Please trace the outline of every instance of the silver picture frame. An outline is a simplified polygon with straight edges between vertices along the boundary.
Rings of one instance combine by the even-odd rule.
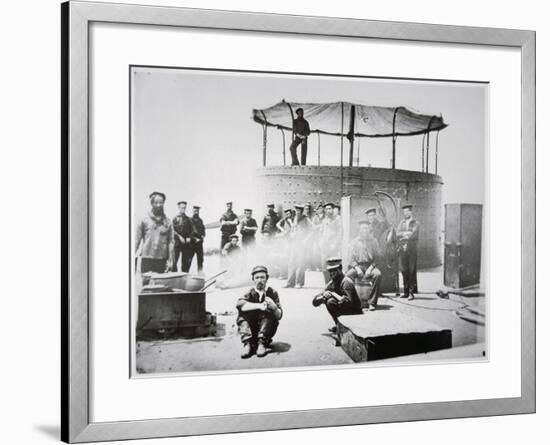
[[[70,1],[61,5],[62,63],[62,157],[62,318],[61,435],[63,441],[71,443],[289,429],[367,424],[374,423],[529,413],[535,412],[535,35],[534,31],[361,20],[324,17],[310,17],[259,13],[144,6]],[[261,413],[97,423],[90,421],[90,333],[89,329],[90,287],[90,187],[88,133],[89,111],[88,73],[89,53],[89,26],[94,22],[202,28],[230,31],[251,31],[319,36],[346,37],[509,47],[521,49],[521,284],[521,397],[444,402]]]

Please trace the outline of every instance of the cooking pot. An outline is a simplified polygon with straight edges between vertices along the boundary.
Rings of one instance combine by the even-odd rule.
[[[175,289],[193,292],[200,291],[209,286],[207,283],[211,281],[218,276],[226,272],[225,270],[207,279],[200,275],[193,275],[188,273],[180,272],[156,273],[145,273],[144,276],[150,276],[150,285],[163,285],[171,289]]]
[[[176,289],[185,290],[188,273],[180,272],[170,272],[166,273],[147,273],[142,275],[146,276],[150,276],[150,280],[149,284],[154,285],[163,285],[171,289]]]
[[[182,290],[190,291],[192,292],[201,290],[204,287],[205,283],[205,279],[203,276],[197,275],[187,275],[185,281],[185,286]]]

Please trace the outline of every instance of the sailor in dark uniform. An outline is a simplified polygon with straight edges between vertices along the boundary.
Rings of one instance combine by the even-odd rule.
[[[342,268],[342,260],[339,258],[329,258],[326,263],[326,268],[330,276],[331,280],[326,286],[325,291],[315,297],[312,302],[313,306],[317,307],[324,304],[336,325],[328,330],[333,333],[337,333],[338,320],[338,316],[345,315],[362,314],[361,302],[352,279],[344,275]]]
[[[187,201],[181,201],[177,203],[178,207],[178,215],[174,217],[172,222],[174,230],[175,245],[174,250],[175,253],[173,267],[173,271],[177,272],[177,265],[179,257],[181,256],[181,272],[189,272],[193,255],[192,237],[193,233],[193,225],[191,220],[185,213],[187,205]]]
[[[418,292],[417,285],[417,259],[419,231],[419,224],[412,214],[412,205],[408,204],[402,207],[404,218],[399,224],[397,228],[396,234],[399,246],[398,248],[399,256],[399,267],[402,274],[404,290],[403,298],[414,299],[414,294]]]
[[[297,149],[298,145],[301,145],[301,165],[306,165],[307,151],[307,143],[308,137],[310,133],[310,127],[308,122],[303,116],[304,112],[302,108],[296,109],[297,118],[293,122],[293,129],[294,139],[290,146],[290,150],[292,159],[292,165],[300,165],[297,155]]]
[[[248,209],[244,209],[244,217],[240,223],[241,243],[243,248],[247,248],[255,246],[256,236],[256,231],[258,230],[258,226],[256,220],[252,216],[252,210],[247,208]]]
[[[296,213],[295,217],[291,220],[290,241],[290,252],[288,268],[288,275],[287,284],[283,287],[288,288],[293,287],[302,288],[305,283],[305,255],[307,238],[310,228],[310,224],[308,218],[303,214],[304,206],[299,204],[295,204]]]
[[[274,209],[275,207],[273,203],[267,203],[267,213],[263,219],[261,228],[261,232],[266,237],[270,238],[274,236],[278,233],[277,224],[280,220],[278,213]]]
[[[191,262],[195,254],[197,255],[197,265],[198,273],[202,273],[204,260],[204,255],[203,242],[206,234],[204,225],[203,220],[199,217],[200,207],[196,205],[193,208],[193,214],[191,220],[193,225],[192,246],[192,251]]]
[[[254,287],[248,291],[245,295],[239,298],[236,305],[238,312],[237,324],[243,347],[241,354],[241,358],[248,358],[255,353],[259,357],[265,356],[278,327],[279,321],[282,317],[282,310],[278,294],[275,290],[267,286],[267,281],[269,277],[267,268],[264,266],[257,266],[252,269],[252,279],[254,283]]]
[[[226,202],[227,211],[220,217],[221,242],[220,247],[222,250],[226,244],[230,241],[230,237],[237,232],[237,227],[239,224],[239,220],[237,215],[233,212],[232,208],[233,202]]]
[[[277,224],[281,220],[278,214],[275,210],[275,205],[272,203],[267,203],[267,212],[262,221],[261,228],[262,243],[261,248],[262,249],[261,254],[265,259],[264,263],[269,267],[275,277],[281,277],[283,269],[281,266],[284,261],[280,261],[284,255],[284,242],[277,242],[276,238],[279,231]],[[286,263],[284,268],[286,271]]]

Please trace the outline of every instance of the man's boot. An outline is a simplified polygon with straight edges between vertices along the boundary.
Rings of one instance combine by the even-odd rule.
[[[267,350],[265,346],[263,341],[260,341],[257,348],[256,355],[259,357],[263,357],[267,354]]]
[[[243,343],[241,355],[241,358],[245,359],[250,357],[252,355],[252,351],[251,346],[249,342],[245,342],[247,343]]]

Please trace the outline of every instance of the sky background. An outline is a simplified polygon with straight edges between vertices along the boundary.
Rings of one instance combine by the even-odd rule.
[[[487,139],[487,102],[488,86],[484,84],[313,76],[278,74],[220,72],[157,68],[134,68],[132,75],[132,178],[135,216],[143,215],[149,208],[148,195],[153,191],[163,191],[167,196],[165,210],[170,217],[176,214],[176,201],[184,200],[202,206],[201,215],[206,222],[217,220],[225,208],[225,202],[231,199],[238,214],[245,207],[253,206],[256,218],[260,218],[265,209],[256,202],[256,173],[262,162],[262,126],[252,121],[252,108],[268,108],[284,99],[290,102],[323,102],[346,101],[363,104],[393,107],[404,106],[417,113],[442,116],[448,127],[440,132],[438,173],[443,179],[443,203],[483,203],[485,198]],[[360,166],[390,167],[392,138],[360,138]],[[408,170],[421,170],[422,136],[398,137],[396,168]],[[340,138],[321,134],[321,165],[340,165]],[[282,138],[280,130],[268,129],[267,165],[282,165]],[[308,164],[317,164],[318,135],[314,134],[309,137]],[[434,172],[435,133],[431,133],[430,172]],[[290,136],[286,133],[287,165],[291,159],[288,151]],[[347,160],[348,143],[344,139],[344,164]]]

